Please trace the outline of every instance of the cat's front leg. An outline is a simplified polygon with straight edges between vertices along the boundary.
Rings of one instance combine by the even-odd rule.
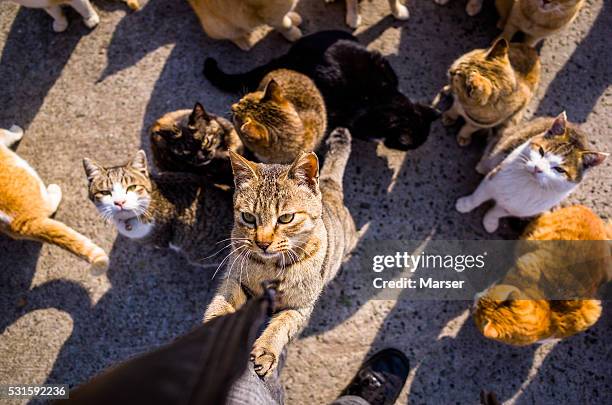
[[[457,200],[455,206],[456,210],[461,213],[466,213],[471,211],[485,202],[492,198],[490,193],[491,181],[486,177],[479,185],[475,191],[471,195],[462,197]]]
[[[457,136],[457,143],[462,147],[468,146],[471,143],[473,134],[481,128],[479,128],[466,121],[459,132]]]
[[[274,316],[260,337],[255,342],[251,354],[251,359],[254,364],[254,369],[259,376],[264,377],[277,367],[281,352],[287,343],[296,335],[300,332],[307,323],[313,308],[306,309],[290,309],[281,311]]]
[[[300,29],[295,25],[290,15],[292,13],[287,13],[283,18],[280,24],[270,24],[276,29],[288,40],[292,42],[296,41],[302,37],[302,33]]]
[[[499,220],[503,217],[509,216],[509,214],[504,208],[497,204],[494,207],[488,210],[483,219],[483,226],[488,233],[493,233],[498,229],[499,225]]]
[[[242,305],[246,302],[247,298],[241,286],[236,280],[226,278],[219,288],[216,295],[210,303],[207,308],[204,315],[204,321],[205,323],[213,319],[236,312]]]
[[[53,25],[53,30],[56,32],[62,32],[66,30],[68,26],[68,21],[65,16],[60,6],[53,6],[44,9],[54,20]]]
[[[100,20],[98,15],[89,0],[71,0],[70,5],[83,17],[85,25],[89,28],[93,28],[97,26]]]
[[[345,20],[347,25],[352,28],[357,28],[361,24],[362,20],[361,16],[359,12],[359,6],[357,0],[346,0],[346,15]]]
[[[391,11],[394,17],[399,20],[407,20],[409,17],[409,11],[407,7],[398,0],[389,0],[389,4],[391,9]]]

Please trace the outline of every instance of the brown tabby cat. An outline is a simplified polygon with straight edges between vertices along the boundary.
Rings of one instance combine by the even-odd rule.
[[[496,0],[496,5],[500,18],[498,27],[503,30],[502,37],[510,42],[516,31],[522,31],[525,35],[525,43],[533,47],[541,40],[557,32],[569,24],[575,19],[584,3],[585,0]]]
[[[231,194],[214,186],[205,186],[199,176],[186,173],[162,173],[158,175],[152,175],[148,172],[145,153],[141,150],[130,161],[123,165],[110,167],[104,167],[86,158],[83,163],[89,183],[89,197],[104,219],[111,220],[115,225],[119,233],[128,238],[144,244],[150,244],[158,248],[169,248],[183,254],[192,264],[202,266],[212,250],[217,247],[216,242],[227,237],[231,226]]]
[[[540,63],[538,55],[534,49],[523,44],[510,44],[504,39],[498,39],[490,49],[477,49],[462,56],[454,62],[449,70],[449,83],[442,92],[452,92],[454,100],[452,107],[442,115],[443,125],[452,125],[460,115],[464,118],[465,123],[459,132],[457,138],[458,145],[465,146],[469,144],[473,133],[482,129],[494,128],[517,123],[521,118],[526,106],[533,96],[538,83],[540,72]]]
[[[599,287],[612,278],[612,258],[608,239],[612,236],[612,229],[587,207],[577,205],[544,214],[530,224],[521,238],[528,243],[519,244],[516,264],[500,283],[490,288],[479,297],[475,307],[474,316],[475,323],[484,336],[510,345],[527,345],[546,340],[564,338],[586,330],[597,321],[601,313],[601,301],[587,298],[594,295]],[[547,291],[568,291],[584,299],[550,300]],[[588,241],[575,246],[565,242],[554,243],[549,241]]]
[[[150,133],[153,156],[156,167],[161,171],[176,172],[188,172],[207,177],[216,182],[224,183],[231,182],[232,176],[229,158],[229,150],[239,154],[243,154],[243,145],[233,125],[226,119],[207,112],[200,103],[196,103],[193,110],[180,110],[168,113],[158,119],[152,127]]]
[[[302,34],[298,27],[303,19],[294,10],[299,0],[188,0],[198,17],[206,33],[213,39],[227,39],[243,50],[249,51],[255,42],[253,35],[256,28],[263,25],[271,26],[280,32],[290,41],[294,41],[300,38]]]
[[[255,164],[236,154],[230,154],[235,176],[233,246],[223,282],[206,311],[205,321],[233,312],[242,306],[250,296],[262,295],[261,283],[266,280],[278,280],[278,297],[277,312],[254,345],[252,355],[256,372],[262,377],[275,369],[283,348],[307,323],[317,300],[326,284],[335,277],[344,257],[352,250],[356,241],[355,225],[349,211],[344,205],[342,179],[350,153],[350,133],[345,128],[337,128],[327,141],[329,148],[320,175],[317,157],[313,152],[300,155],[291,165]]]
[[[326,107],[321,94],[312,80],[306,76],[291,70],[280,69],[271,72],[262,79],[258,91],[245,95],[238,103],[232,105],[234,123],[245,146],[253,152],[258,159],[265,163],[291,163],[304,151],[309,152],[315,150],[324,136],[327,124]]]
[[[14,126],[9,130],[0,129],[0,231],[16,239],[27,239],[54,244],[90,262],[91,266],[91,271],[95,276],[103,273],[108,267],[109,259],[105,252],[86,237],[59,221],[49,218],[58,209],[62,196],[59,185],[51,184],[46,187],[34,169],[14,152],[8,148],[22,138],[24,132],[18,127]]]

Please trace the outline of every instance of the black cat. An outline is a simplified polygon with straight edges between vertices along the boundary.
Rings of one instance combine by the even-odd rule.
[[[413,103],[398,90],[398,79],[392,67],[382,54],[368,50],[358,42],[356,37],[344,31],[322,31],[302,38],[293,44],[288,53],[246,73],[240,74],[227,74],[220,70],[215,60],[211,58],[205,59],[204,74],[213,85],[225,91],[235,92],[255,90],[265,75],[274,69],[285,68],[303,73],[313,79],[324,97],[328,113],[329,129],[341,126],[346,127],[357,137],[369,139],[374,138],[383,138],[386,146],[402,150],[414,149],[425,142],[429,134],[431,123],[438,118],[439,112],[432,107]]]

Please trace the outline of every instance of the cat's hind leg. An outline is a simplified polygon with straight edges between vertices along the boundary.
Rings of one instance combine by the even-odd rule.
[[[329,136],[326,143],[329,148],[325,156],[325,160],[321,170],[319,179],[322,185],[327,182],[331,182],[342,191],[343,179],[345,170],[351,151],[351,135],[348,129],[340,127],[334,130]]]
[[[65,16],[60,6],[52,6],[44,9],[54,20],[53,25],[53,30],[56,32],[62,32],[66,30],[68,26],[68,21]]]
[[[391,9],[391,11],[394,17],[399,20],[407,20],[409,17],[409,11],[406,5],[402,4],[399,0],[389,0],[389,4]]]
[[[470,195],[459,198],[456,202],[455,207],[458,212],[462,213],[466,213],[471,211],[485,202],[491,199],[492,197],[490,193],[490,184],[491,180],[484,178],[479,185],[475,191]]]
[[[89,28],[93,28],[98,25],[100,20],[98,15],[89,0],[71,0],[70,5],[84,18],[84,24]]]
[[[499,225],[499,221],[502,217],[506,217],[510,215],[504,208],[497,204],[495,206],[488,210],[483,219],[483,226],[488,233],[493,233],[498,229]]]
[[[7,129],[0,129],[0,142],[7,147],[11,147],[12,146],[23,137],[24,132],[23,129],[16,125],[13,125],[10,129],[6,130]]]

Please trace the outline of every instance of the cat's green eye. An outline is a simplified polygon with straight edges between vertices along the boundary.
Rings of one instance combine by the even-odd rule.
[[[101,196],[110,196],[112,194],[111,191],[105,190],[101,191],[100,190],[97,194]]]
[[[251,224],[255,224],[256,222],[256,218],[255,216],[251,214],[246,212],[242,212],[241,215],[242,218],[245,223]]]
[[[136,191],[137,187],[136,185],[131,185],[127,188],[127,192],[132,192]]]
[[[282,215],[278,218],[278,222],[282,224],[287,224],[293,221],[295,214],[291,213],[292,214],[286,214]]]
[[[566,174],[567,172],[564,168],[557,166],[552,168],[554,169],[554,170],[561,174]]]
[[[540,145],[539,150],[539,152],[542,158],[543,157],[545,156],[545,152],[543,148]]]

